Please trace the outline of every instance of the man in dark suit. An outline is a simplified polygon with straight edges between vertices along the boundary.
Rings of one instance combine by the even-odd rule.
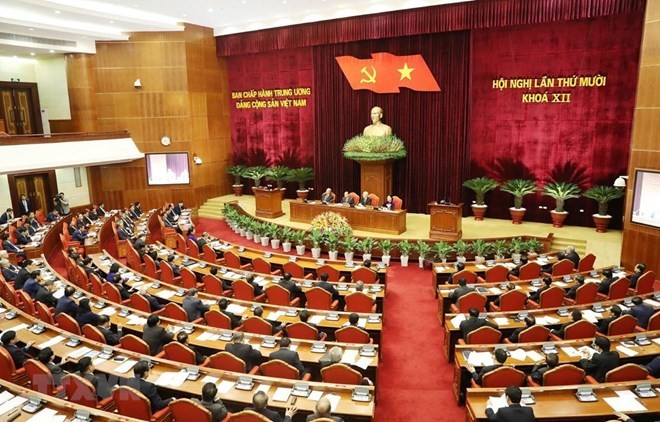
[[[28,342],[24,348],[20,348],[16,345],[19,340],[15,331],[9,330],[4,332],[0,338],[3,347],[8,351],[11,356],[14,363],[16,369],[22,368],[25,361],[31,357],[27,352],[32,344],[35,343],[32,341]]]
[[[232,329],[233,329],[241,325],[242,321],[241,317],[240,317],[229,311],[226,310],[230,302],[225,298],[221,298],[218,302],[219,311],[230,319]]]
[[[459,287],[451,291],[449,296],[455,304],[458,299],[462,296],[475,290],[473,287],[468,287],[466,279],[462,277],[458,279],[458,283]]]
[[[503,422],[509,422],[513,421],[518,422],[532,422],[536,421],[533,409],[530,407],[519,405],[522,397],[522,392],[520,388],[516,386],[508,386],[505,391],[508,406],[500,408],[496,413],[490,406],[490,402],[487,403],[486,413],[488,421]]]
[[[476,308],[470,308],[468,312],[468,318],[460,323],[459,327],[463,335],[463,339],[467,342],[467,337],[469,333],[475,330],[484,326],[488,326],[497,329],[497,325],[488,321],[487,319],[483,318],[479,318],[479,310]]]
[[[605,377],[608,371],[615,368],[619,365],[620,360],[618,352],[614,351],[610,351],[610,340],[606,337],[597,336],[594,340],[592,347],[597,351],[589,360],[588,355],[588,351],[583,351],[583,357],[578,364],[586,371],[587,375],[591,375],[600,383],[605,382]]]
[[[282,330],[284,327],[286,325],[269,319],[265,319],[263,318],[263,314],[264,310],[261,306],[257,306],[254,310],[253,313],[253,317],[251,318],[258,318],[269,323],[272,327],[272,334],[274,335],[278,332]]]
[[[168,264],[171,266],[174,277],[179,277],[180,275],[180,267],[174,263],[174,261],[175,255],[171,254],[173,255],[169,255],[167,259]]]
[[[94,366],[91,357],[85,356],[78,361],[78,367],[79,369],[75,374],[85,379],[91,383],[96,390],[97,397],[101,399],[109,398],[112,394],[109,384],[109,378],[102,375],[94,375]]]
[[[82,219],[81,221],[83,225],[90,225],[90,227],[93,223],[93,221],[91,217],[90,216],[90,211],[89,209],[85,209],[82,215]]]
[[[52,294],[57,291],[58,287],[50,280],[46,280],[37,292],[35,296],[35,300],[44,304],[48,307],[56,307],[58,300]]]
[[[573,265],[576,270],[579,266],[580,257],[579,256],[575,250],[574,246],[570,245],[568,245],[564,253],[566,253],[565,254],[564,258],[570,260],[573,264]]]
[[[642,298],[638,296],[632,298],[633,307],[629,310],[625,312],[631,315],[637,319],[637,324],[638,326],[646,329],[650,318],[655,313],[654,309],[650,306],[644,304]]]
[[[51,373],[54,382],[56,386],[61,386],[61,377],[67,374],[59,365],[53,362],[54,357],[54,353],[50,347],[46,347],[40,351],[37,356],[37,360],[43,364],[48,368]]]
[[[533,292],[529,295],[529,300],[539,303],[541,293],[547,290],[551,287],[552,283],[552,278],[548,276],[544,276],[542,280],[543,280],[544,285],[540,288]]]
[[[249,344],[244,344],[244,333],[240,331],[235,331],[232,335],[232,343],[226,345],[224,350],[244,361],[246,365],[246,372],[248,372],[258,363],[264,358],[258,350],[256,350]]]
[[[281,414],[267,408],[268,402],[268,397],[266,393],[260,390],[259,392],[255,393],[252,400],[253,407],[246,407],[245,410],[253,411],[267,418],[273,422],[291,422],[291,418],[297,413],[297,407],[290,405],[286,408],[284,419],[279,415]]]
[[[565,297],[571,299],[575,300],[578,288],[580,288],[585,283],[585,279],[584,275],[578,273],[575,277],[576,284],[569,289],[565,295]]]
[[[481,384],[484,375],[502,366],[506,362],[507,358],[507,354],[505,350],[501,348],[497,348],[494,352],[495,360],[495,364],[483,367],[478,373],[472,364],[467,364],[467,369],[471,374],[473,379],[476,383]]]
[[[334,202],[332,190],[331,188],[327,188],[325,192],[321,195],[321,202],[325,204],[335,203]]]
[[[371,198],[369,198],[369,193],[366,191],[364,191],[361,198],[360,197],[359,205],[365,206],[370,205],[372,205]]]
[[[97,212],[99,216],[99,217],[103,217],[108,212],[105,210],[105,206],[104,203],[101,202],[98,206],[97,208]]]
[[[26,195],[22,194],[20,198],[19,203],[19,214],[20,216],[29,215],[29,214],[32,210],[31,204],[29,200],[27,199]]]
[[[202,365],[206,360],[208,357],[199,352],[197,348],[189,344],[189,338],[188,334],[184,331],[179,331],[176,336],[177,342],[183,345],[192,351],[195,355],[196,365]]]
[[[180,215],[185,209],[183,201],[179,201],[176,206],[173,207],[173,211],[175,215]]]
[[[88,236],[88,231],[89,227],[84,225],[82,227],[74,231],[72,235],[72,240],[78,242],[83,243],[84,241]]]
[[[147,319],[147,324],[144,326],[142,339],[149,345],[151,355],[154,356],[162,350],[163,346],[173,340],[174,334],[171,332],[166,330],[158,325],[160,319],[158,315],[152,314]]]
[[[23,291],[29,294],[31,298],[35,298],[37,293],[41,287],[40,282],[40,271],[34,271],[30,273],[30,277],[26,281],[23,287]]]
[[[350,196],[348,191],[346,191],[340,201],[341,204],[347,204],[351,206],[354,206],[355,204],[354,200],[352,196]]]
[[[565,337],[564,336],[564,333],[566,328],[573,323],[581,320],[582,318],[582,313],[578,310],[573,310],[571,313],[571,321],[563,324],[561,326],[559,329],[552,329],[550,332],[555,335],[561,338]]]
[[[635,265],[634,270],[634,274],[630,276],[629,281],[630,279],[630,288],[635,288],[638,280],[645,273],[646,269],[646,267],[644,263],[639,263]]]
[[[309,422],[314,421],[318,419],[329,419],[336,422],[343,422],[342,418],[338,416],[331,416],[331,403],[327,397],[321,397],[316,404],[314,413],[307,416],[306,421]]]
[[[514,268],[509,271],[508,274],[517,277],[519,277],[521,267],[527,264],[529,259],[527,255],[522,255],[520,259],[520,261],[518,265]]]
[[[282,287],[286,289],[290,292],[290,298],[293,299],[296,297],[299,297],[303,295],[301,287],[296,284],[292,279],[292,275],[289,273],[284,273],[283,278],[277,283]]]
[[[216,398],[218,391],[216,386],[214,383],[208,382],[202,387],[202,397],[201,401],[194,399],[193,400],[199,403],[211,413],[212,417],[212,422],[218,422],[222,420],[226,417],[228,412],[221,400]]]
[[[308,371],[303,365],[300,359],[299,354],[295,351],[290,350],[291,340],[287,337],[282,337],[280,340],[280,349],[274,352],[269,355],[269,360],[273,360],[277,359],[283,361],[297,369],[299,372],[299,379]]]
[[[218,268],[213,266],[210,270],[210,275],[211,275],[222,283],[222,289],[223,291],[232,289],[232,282],[228,281],[229,280],[222,279],[217,276]],[[252,283],[250,283],[255,289],[255,296],[257,295],[257,291],[255,287],[254,280],[254,276],[252,276]],[[246,279],[247,281],[247,277],[246,275]]]
[[[320,274],[320,282],[316,283],[316,287],[320,287],[328,292],[332,295],[332,301],[339,299],[339,293],[336,289],[332,283],[328,282],[329,275],[324,272]]]
[[[141,203],[140,201],[136,201],[134,204],[134,209],[138,216],[138,217],[142,215],[143,213],[142,209],[141,208]]]
[[[605,295],[609,295],[609,291],[610,287],[618,278],[613,275],[613,271],[610,267],[610,269],[605,269],[602,274],[603,278],[599,286],[598,292]]]
[[[16,242],[17,244],[22,246],[26,245],[31,242],[31,241],[30,237],[28,233],[27,227],[21,226],[23,227],[19,227],[16,231]]]
[[[12,209],[11,208],[7,208],[5,212],[0,215],[0,224],[6,224],[10,221],[14,219],[14,214]]]
[[[163,399],[158,393],[156,385],[146,380],[148,378],[150,371],[149,363],[142,361],[139,362],[133,367],[134,377],[128,380],[127,385],[139,391],[150,400],[152,414],[166,407],[174,398]]]
[[[465,264],[462,262],[457,262],[456,265],[456,271],[452,273],[449,277],[449,282],[451,283],[455,283],[457,282],[454,278],[455,275],[465,269]]]
[[[58,221],[60,217],[59,211],[56,209],[53,210],[47,214],[46,219],[46,221],[50,223],[53,222]]]
[[[107,344],[111,346],[115,346],[120,343],[119,339],[121,338],[123,334],[122,328],[119,324],[117,327],[117,333],[114,333],[111,329],[111,324],[108,316],[104,315],[100,315],[98,328],[103,335]]]
[[[534,365],[530,373],[533,381],[543,386],[543,377],[546,372],[558,366],[559,360],[557,353],[551,353],[547,355],[544,366],[542,362]]]
[[[17,264],[20,268],[18,272],[14,281],[14,289],[22,289],[24,284],[30,276],[30,272],[28,268],[32,263],[32,260],[26,259]]]
[[[126,230],[124,223],[122,220],[117,220],[116,224],[117,226],[117,236],[118,236],[120,240],[129,240],[130,242],[134,242],[135,238],[134,240],[133,234]]]
[[[22,249],[10,241],[8,233],[3,233],[0,235],[0,239],[2,240],[2,248],[9,253],[17,253],[22,252]]]
[[[205,313],[209,311],[210,307],[206,305],[204,305],[200,298],[197,296],[198,292],[196,288],[190,288],[187,293],[187,295],[184,299],[182,303],[182,308],[186,311],[188,318],[188,322],[191,322],[199,318],[203,317]]]
[[[0,261],[1,271],[2,275],[7,282],[13,281],[17,280],[19,269],[13,265],[11,263],[8,259],[4,259]]]
[[[620,317],[622,313],[622,308],[618,305],[613,305],[610,311],[610,317],[602,319],[598,324],[597,328],[599,332],[603,334],[607,334],[609,326],[613,321]]]
[[[536,324],[535,317],[531,315],[527,315],[525,318],[525,327],[521,327],[514,330],[510,336],[508,338],[512,343],[516,343],[519,341],[519,337],[520,333],[528,328],[529,328]]]

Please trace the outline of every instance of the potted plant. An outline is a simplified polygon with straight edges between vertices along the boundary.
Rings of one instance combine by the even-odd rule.
[[[265,229],[265,224],[255,220],[255,225],[253,235],[253,239],[254,243],[261,244],[261,238],[264,237]],[[268,238],[266,244],[267,246],[268,244]]]
[[[513,179],[505,181],[499,190],[512,194],[514,197],[514,207],[509,208],[513,224],[521,224],[525,213],[526,209],[522,207],[523,197],[529,194],[536,192],[538,189],[532,180],[526,179]]]
[[[317,259],[320,258],[321,250],[321,244],[324,239],[324,233],[317,229],[311,229],[306,239],[312,243],[311,253],[312,251],[312,257]]]
[[[250,219],[248,225],[247,223],[246,232],[246,240],[253,240],[255,234],[258,229],[259,222],[255,220],[251,219]]]
[[[247,166],[241,165],[234,165],[227,168],[226,171],[229,174],[234,177],[234,182],[232,186],[235,196],[241,196],[243,188],[242,178],[244,175]]]
[[[414,251],[418,254],[419,268],[424,268],[424,261],[431,251],[431,247],[425,242],[419,239],[413,246]]]
[[[296,253],[299,255],[304,255],[305,253],[305,244],[306,232],[301,230],[296,230],[298,231],[294,231],[293,235],[291,236],[292,240],[296,245]]]
[[[388,239],[384,239],[379,241],[377,246],[382,252],[382,258],[381,256],[382,261],[385,265],[389,266],[391,257],[390,254],[393,249],[394,249],[395,245]]]
[[[271,247],[274,249],[278,249],[280,245],[281,240],[280,238],[282,229],[278,225],[271,223],[267,223],[266,235],[270,240]],[[263,245],[263,238],[262,243]]]
[[[397,248],[400,253],[400,259],[402,267],[407,267],[408,265],[410,253],[413,249],[413,244],[406,239],[397,243]]]
[[[278,189],[284,189],[284,183],[287,179],[290,169],[285,166],[277,166],[268,169],[266,175],[266,179],[275,182]]]
[[[555,209],[551,211],[551,216],[553,223],[553,227],[561,228],[568,215],[568,212],[564,210],[565,201],[572,198],[578,198],[580,195],[580,189],[578,185],[568,182],[550,182],[543,187],[543,194],[547,195],[555,199]]]
[[[373,238],[368,237],[362,239],[357,242],[357,249],[362,252],[362,261],[370,260],[372,251],[376,246],[375,242]]]
[[[521,255],[526,249],[527,245],[525,241],[520,237],[516,238],[512,238],[509,243],[509,249],[511,252],[513,261],[517,263],[520,262]]]
[[[475,262],[480,263],[485,262],[487,255],[491,252],[493,248],[493,244],[482,239],[479,239],[472,242],[471,247],[472,251],[475,256]]]
[[[254,183],[254,187],[261,187],[261,180],[267,173],[268,169],[264,166],[255,166],[253,167],[249,167],[245,170],[244,177],[252,179]]]
[[[503,260],[509,251],[509,249],[508,242],[504,239],[499,239],[493,242],[493,251],[495,255],[495,260]]]
[[[292,247],[291,241],[293,237],[294,233],[294,230],[288,227],[284,227],[281,231],[280,236],[282,241],[282,245],[283,251],[287,253],[291,251],[291,245]]]
[[[452,245],[452,249],[456,254],[456,258],[457,262],[466,262],[466,259],[465,254],[471,250],[471,245],[468,243],[462,240],[458,240]]]
[[[446,263],[449,255],[453,252],[453,248],[447,243],[443,241],[435,243],[431,250],[435,255],[436,258],[441,260],[442,263]]]
[[[611,186],[595,186],[586,191],[583,196],[598,202],[598,213],[592,215],[592,217],[596,226],[596,231],[600,233],[607,232],[608,227],[611,220],[612,216],[608,214],[608,205],[610,201],[620,198],[624,196],[624,191]]]
[[[247,216],[240,216],[238,220],[239,232],[240,236],[242,237],[246,237],[247,235],[248,230],[250,226],[251,219]]]
[[[353,264],[354,251],[357,249],[358,243],[357,239],[349,235],[344,237],[344,240],[339,243],[344,250],[344,256],[347,264]]]
[[[536,237],[532,237],[526,242],[525,243],[525,250],[527,250],[529,259],[533,259],[537,257],[536,256],[543,250],[543,245]]]
[[[306,186],[306,182],[314,179],[314,169],[307,167],[301,167],[303,168],[293,169],[290,170],[286,179],[287,181],[296,182],[300,185],[297,191],[297,195],[300,200],[304,200],[308,198],[309,190]]]
[[[486,177],[479,177],[466,180],[462,185],[473,191],[476,195],[476,203],[471,205],[473,212],[476,221],[481,221],[484,217],[488,206],[484,202],[485,193],[496,188],[499,184],[493,179]]]
[[[340,241],[340,236],[336,231],[330,230],[326,235],[324,240],[324,244],[328,247],[329,259],[332,260],[338,260],[338,249]]]

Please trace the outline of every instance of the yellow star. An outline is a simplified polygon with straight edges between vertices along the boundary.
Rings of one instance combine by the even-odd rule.
[[[401,73],[400,81],[404,79],[412,80],[411,79],[411,73],[416,69],[412,68],[408,68],[407,62],[404,62],[404,67],[401,69],[397,69],[397,71]]]

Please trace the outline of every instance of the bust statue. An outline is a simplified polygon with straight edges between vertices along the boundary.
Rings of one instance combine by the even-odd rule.
[[[365,127],[363,133],[364,136],[385,136],[392,135],[392,128],[381,121],[383,115],[383,111],[380,107],[376,106],[371,109],[371,116],[372,124]]]

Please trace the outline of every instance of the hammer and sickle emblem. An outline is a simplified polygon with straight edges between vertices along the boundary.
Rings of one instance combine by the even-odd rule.
[[[364,79],[360,79],[360,83],[376,84],[376,74],[377,76],[376,70],[374,66],[371,66],[372,68],[373,73],[370,74],[367,70],[366,66],[361,69],[361,73],[362,73],[368,78]]]

